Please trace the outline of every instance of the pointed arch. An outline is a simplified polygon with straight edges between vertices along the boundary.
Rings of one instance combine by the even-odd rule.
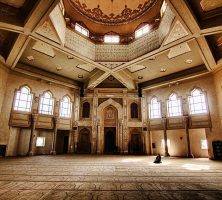
[[[189,97],[188,95],[189,112],[191,114],[206,114],[208,112],[206,100],[206,96],[203,92],[201,88],[195,87],[191,90],[190,95]]]
[[[53,95],[51,91],[48,90],[44,92],[43,93],[40,97],[39,110],[39,112],[40,114],[53,115],[54,105],[54,100]]]
[[[15,93],[14,100],[13,110],[17,111],[30,112],[31,112],[32,105],[33,95],[31,92],[31,88],[27,85],[25,85],[21,86]]]
[[[182,115],[182,106],[181,99],[179,98],[175,92],[173,92],[169,95],[169,99],[167,101],[167,113],[169,117],[183,116]]]
[[[71,98],[67,95],[65,95],[60,102],[59,115],[60,117],[71,118],[72,105]]]
[[[122,119],[123,111],[122,106],[118,103],[112,99],[109,99],[99,105],[98,109],[98,113],[102,113],[104,109],[105,108],[110,105],[111,105],[117,109],[118,113],[118,119]]]
[[[160,101],[157,100],[159,99],[155,96],[153,96],[150,101],[149,108],[149,118],[151,119],[155,119],[163,117],[161,115],[161,105]]]

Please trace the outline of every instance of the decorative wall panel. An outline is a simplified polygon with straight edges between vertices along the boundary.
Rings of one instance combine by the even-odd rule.
[[[95,60],[95,44],[83,37],[74,32],[75,31],[69,30],[67,27],[66,31],[65,46],[66,47],[74,51],[79,54],[88,58],[92,60]]]

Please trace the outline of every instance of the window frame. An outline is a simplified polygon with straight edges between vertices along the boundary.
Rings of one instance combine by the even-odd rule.
[[[32,108],[33,104],[34,94],[30,91],[32,91],[30,87],[27,85],[23,85],[18,88],[20,89],[16,89],[14,93],[13,102],[12,111],[15,112],[20,112],[30,114],[32,112]],[[20,110],[16,110],[15,108],[17,93],[19,92],[21,93],[22,88],[26,88],[24,87],[28,88],[29,93],[27,94],[31,96],[30,107],[29,111]],[[27,101],[26,102],[27,104]]]
[[[167,8],[167,6],[168,6],[166,1],[164,0],[161,6],[160,10],[160,14],[161,18],[163,17]]]
[[[46,90],[48,91],[45,91],[40,95],[39,99],[38,110],[38,114],[52,116],[54,115],[55,99],[53,96],[53,94],[50,90]],[[42,97],[47,93],[49,93],[51,97],[52,103],[51,108],[52,106],[52,110],[51,114],[42,113],[40,112],[41,102]]]
[[[148,107],[149,113],[148,112],[149,119],[161,119],[162,117],[162,106],[161,101],[158,101],[158,98],[155,96],[153,96],[150,101],[150,103],[148,103]],[[159,104],[159,112],[160,116],[158,117],[151,117],[151,103],[153,99],[156,99],[158,104]]]
[[[189,115],[207,115],[209,114],[209,110],[207,98],[206,92],[204,92],[201,88],[197,87],[194,87],[190,92],[190,94],[187,99],[188,101],[188,107]],[[192,107],[193,106],[195,108],[194,105],[190,106],[192,105],[191,104],[190,99],[195,97],[191,94],[196,90],[198,90],[199,91],[201,96],[203,97],[205,102],[204,101],[206,108],[206,112],[192,113],[191,107]],[[199,103],[195,103],[198,104],[200,103],[201,105],[201,107],[203,107],[202,104],[204,102],[197,102]],[[193,110],[195,111],[195,109]]]
[[[171,118],[182,117],[183,115],[183,106],[181,97],[178,96],[177,93],[173,92],[172,91],[168,97],[167,102],[167,116]],[[179,103],[180,101],[180,106],[179,111],[180,111],[179,115],[171,115],[170,111],[169,113],[170,109],[169,105],[171,96],[175,95],[176,97],[176,99]],[[171,107],[175,107],[177,106],[173,106]]]
[[[149,33],[151,28],[149,24],[148,23],[144,25],[140,28],[136,30],[134,34],[135,38],[136,39],[140,38]],[[147,32],[144,32],[147,26],[148,30]],[[141,35],[137,35],[140,31],[141,33]]]
[[[207,139],[201,139],[200,142],[200,146],[201,150],[208,150],[208,148],[209,150],[208,143]],[[202,144],[204,143],[202,142],[206,142],[206,144]],[[205,146],[206,145],[206,148]]]
[[[118,35],[104,35],[104,43],[107,44],[119,44],[120,42],[120,36]],[[106,38],[110,38],[111,40],[112,41],[106,41]],[[118,38],[118,42],[112,40],[115,39],[113,38]]]
[[[60,101],[59,106],[59,116],[60,118],[64,118],[71,119],[72,117],[72,106],[73,104],[69,95],[65,95],[65,97],[64,95]],[[61,108],[63,101],[64,98],[68,98],[69,100],[70,112],[69,116],[63,116],[62,117],[61,112],[62,106]]]
[[[85,28],[78,23],[75,23],[74,28],[74,30],[80,34],[85,37],[89,37],[89,30]],[[86,35],[82,32],[85,31],[87,34]],[[77,27],[80,29],[82,30],[78,30]]]
[[[46,137],[38,136],[37,138],[36,136],[36,141],[35,146],[37,147],[41,147],[39,148],[44,147],[45,147],[45,143]],[[44,145],[37,145],[38,138],[43,138],[43,141]]]

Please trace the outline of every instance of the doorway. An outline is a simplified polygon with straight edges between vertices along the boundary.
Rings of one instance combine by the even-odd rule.
[[[141,134],[133,133],[131,136],[131,140],[129,144],[129,153],[132,154],[142,154],[143,152],[143,146],[142,141]]]
[[[69,130],[59,130],[57,131],[56,146],[56,154],[66,154],[68,153],[69,137]]]
[[[107,154],[114,154],[116,151],[116,128],[114,127],[105,127],[104,130],[104,153]]]
[[[91,147],[90,136],[90,132],[87,128],[83,128],[80,132],[79,136],[78,149],[78,153],[85,154],[90,154],[91,152]]]

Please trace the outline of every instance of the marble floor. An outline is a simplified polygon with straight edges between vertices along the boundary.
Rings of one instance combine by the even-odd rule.
[[[11,158],[0,158],[0,200],[55,200],[59,199],[74,200],[133,200],[141,200],[145,199],[152,200],[201,200],[205,199],[210,200],[217,199],[222,200],[222,162],[203,159],[163,158],[161,164],[153,164],[154,157],[150,156],[113,156],[68,155],[58,155],[56,156],[39,156]]]

